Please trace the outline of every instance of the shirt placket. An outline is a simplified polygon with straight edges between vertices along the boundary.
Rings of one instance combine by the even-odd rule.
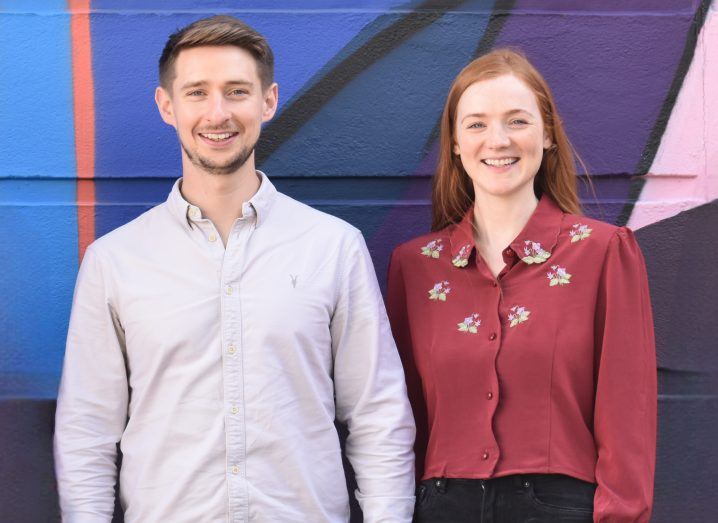
[[[220,325],[223,345],[222,360],[223,399],[226,439],[226,468],[229,516],[228,522],[248,522],[248,488],[246,480],[246,440],[245,417],[244,376],[244,356],[245,350],[242,323],[241,277],[248,245],[254,226],[254,221],[247,217],[236,221],[228,240],[220,273],[221,297],[221,312]]]

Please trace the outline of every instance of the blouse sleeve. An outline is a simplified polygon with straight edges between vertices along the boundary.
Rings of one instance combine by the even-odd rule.
[[[629,229],[619,228],[610,241],[598,290],[596,316],[596,394],[594,416],[594,434],[598,457],[595,472],[598,486],[594,502],[594,521],[615,523],[624,522],[648,522],[651,516],[655,464],[657,387],[655,345],[650,298],[644,259],[633,234]]]
[[[428,426],[426,406],[424,398],[421,378],[415,361],[407,302],[405,282],[398,247],[393,253],[389,264],[387,286],[387,311],[391,325],[393,335],[403,364],[409,399],[412,407],[416,425],[416,438],[414,448],[416,459],[416,470],[417,480],[423,476],[428,437]],[[419,321],[415,317],[412,321]]]

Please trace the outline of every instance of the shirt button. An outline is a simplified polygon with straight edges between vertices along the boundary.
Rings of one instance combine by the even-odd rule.
[[[495,333],[491,333],[489,336],[489,340],[492,341],[496,339],[497,338],[497,334]]]
[[[200,213],[198,209],[194,209],[194,208],[190,210],[190,217],[196,219],[199,217]]]
[[[217,240],[217,236],[215,234],[211,234],[208,239],[209,239],[210,242],[215,242]]]
[[[229,345],[227,350],[230,354],[234,354],[236,351],[236,347],[233,345]]]
[[[484,451],[481,457],[482,460],[487,460],[489,458],[489,454],[488,451]]]
[[[494,288],[498,287],[498,283],[497,281],[493,281],[492,284],[492,285]]]
[[[239,467],[237,466],[233,466],[231,469],[232,474],[239,474]]]
[[[486,395],[487,399],[490,400],[493,398],[493,394],[492,392],[488,392]]]
[[[232,414],[236,414],[240,411],[239,410],[237,406],[232,406],[231,408],[231,412]]]
[[[231,284],[226,287],[226,293],[227,295],[231,295],[233,291]]]

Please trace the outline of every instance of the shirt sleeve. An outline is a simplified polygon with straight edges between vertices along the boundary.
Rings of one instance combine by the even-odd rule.
[[[596,467],[597,488],[594,501],[594,522],[648,522],[651,516],[655,462],[656,432],[657,375],[653,323],[647,277],[644,260],[633,234],[629,229],[619,228],[610,241],[598,290],[596,322],[596,394],[594,416],[594,434],[598,456]]]
[[[426,404],[423,392],[422,381],[415,360],[414,351],[407,307],[407,299],[404,275],[399,253],[397,248],[393,253],[389,264],[387,284],[387,310],[393,333],[405,372],[407,387],[416,425],[416,438],[414,448],[416,459],[416,479],[420,480],[423,474],[428,443],[428,421]]]
[[[128,402],[128,387],[124,353],[124,335],[108,299],[105,280],[100,262],[91,245],[86,252],[79,272],[74,296],[56,412],[54,445],[55,467],[63,523],[90,523],[111,522],[114,510],[115,497],[117,445],[126,426]]]
[[[413,514],[414,498],[414,456],[412,450],[415,434],[415,427],[406,393],[403,371],[392,336],[371,260],[363,238],[358,233],[340,258],[345,265],[338,286],[337,301],[330,325],[334,358],[334,375],[337,419],[347,425],[349,434],[346,441],[346,454],[354,470],[358,486],[356,497],[362,509],[365,522],[410,522]]]

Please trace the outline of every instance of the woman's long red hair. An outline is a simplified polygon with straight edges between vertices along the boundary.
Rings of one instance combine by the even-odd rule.
[[[569,213],[580,214],[581,210],[577,189],[576,161],[580,161],[567,137],[561,120],[557,112],[553,96],[544,78],[521,52],[507,48],[498,48],[472,61],[458,75],[451,86],[441,118],[439,160],[433,181],[432,200],[432,231],[436,231],[461,220],[474,201],[474,192],[472,182],[464,169],[459,156],[454,155],[456,110],[459,100],[466,89],[475,82],[486,80],[509,74],[513,75],[524,82],[536,96],[545,131],[551,140],[552,146],[544,152],[542,161],[534,183],[537,194],[548,194],[562,210]]]

